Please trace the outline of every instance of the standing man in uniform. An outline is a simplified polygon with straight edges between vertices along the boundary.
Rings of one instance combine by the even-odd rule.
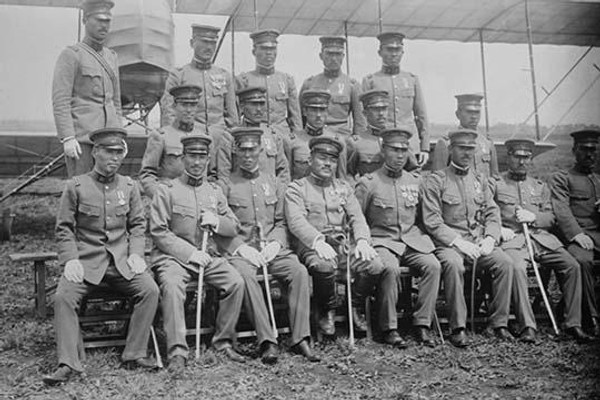
[[[249,317],[256,322],[258,342],[265,343],[265,339],[273,339],[273,332],[260,286],[257,280],[257,274],[262,274],[262,269],[267,265],[269,273],[279,280],[287,287],[289,318],[292,331],[290,344],[293,351],[304,356],[311,362],[316,362],[320,359],[313,354],[310,345],[310,304],[309,279],[307,271],[288,247],[287,229],[284,216],[284,196],[286,185],[276,180],[273,175],[262,171],[259,161],[263,150],[261,140],[264,130],[259,127],[235,128],[232,132],[234,140],[236,163],[239,167],[226,181],[220,181],[231,208],[240,222],[240,233],[230,245],[231,253],[236,255],[229,260],[245,278],[247,292],[254,292],[249,310],[253,314]],[[275,248],[269,258],[264,252],[264,248]]]
[[[311,89],[318,89],[327,91],[332,95],[326,118],[326,123],[329,129],[342,136],[357,135],[365,129],[365,121],[364,116],[361,112],[361,106],[359,101],[360,87],[357,81],[342,72],[341,68],[345,55],[345,47],[346,41],[345,37],[329,36],[319,37],[322,48],[319,56],[324,66],[324,72],[306,79],[300,90],[299,97],[301,98],[304,91]]]
[[[184,172],[183,157],[183,149],[181,138],[190,135],[206,134],[203,128],[194,123],[202,90],[198,85],[182,85],[172,87],[169,92],[173,99],[174,119],[172,123],[163,127],[159,130],[152,130],[149,136],[141,165],[140,180],[144,193],[147,197],[152,198],[157,189],[160,180],[170,180],[179,176]]]
[[[326,135],[310,139],[311,156],[308,176],[290,183],[285,195],[285,213],[290,233],[294,236],[297,253],[313,278],[313,293],[320,313],[319,328],[323,334],[331,336],[335,334],[334,320],[336,301],[335,287],[336,269],[346,267],[346,257],[342,255],[338,258],[338,248],[344,245],[350,253],[349,260],[354,277],[352,288],[352,310],[356,332],[366,333],[366,321],[361,313],[365,297],[372,294],[376,285],[379,289],[378,294],[380,324],[386,343],[404,348],[406,344],[398,334],[395,327],[400,271],[384,266],[371,244],[369,229],[352,188],[346,181],[335,178],[335,168],[344,145],[339,141]]]
[[[594,171],[597,157],[597,147],[600,135],[600,131],[590,130],[584,130],[570,133],[574,140],[573,153],[575,157],[575,166],[566,171],[560,171],[553,176],[550,182],[552,197],[552,202],[561,236],[569,251],[580,264],[582,277],[582,288],[583,324],[591,328],[595,336],[600,336],[600,321],[594,287],[594,259],[599,257],[600,248],[600,175]]]
[[[237,234],[238,221],[228,207],[226,199],[218,185],[207,182],[206,173],[209,158],[210,136],[204,135],[182,136],[184,173],[177,178],[160,184],[153,199],[150,217],[150,233],[154,242],[152,253],[152,264],[161,292],[161,306],[167,341],[168,370],[177,378],[183,374],[189,350],[186,340],[185,309],[186,286],[193,279],[197,279],[199,267],[203,268],[204,281],[218,290],[219,304],[212,344],[217,351],[234,361],[244,363],[245,359],[232,348],[236,335],[235,327],[238,321],[244,295],[244,281],[226,259],[217,255],[217,245],[222,246]],[[202,237],[212,232],[206,252],[201,250]]]
[[[475,172],[485,175],[487,177],[498,177],[499,175],[497,156],[496,150],[493,142],[487,134],[478,133],[477,146],[473,160],[473,167]],[[457,109],[455,114],[459,121],[459,125],[458,129],[469,129],[477,131],[481,116],[481,102],[484,97],[480,94],[460,94],[455,96],[457,103]],[[444,168],[449,164],[449,150],[448,152],[449,141],[448,137],[444,136],[438,140],[432,156],[431,168],[433,172]]]
[[[63,50],[57,61],[54,72],[52,91],[52,100],[55,123],[58,137],[63,145],[68,176],[71,177],[89,172],[94,164],[92,153],[93,144],[88,136],[92,131],[107,127],[121,127],[121,105],[117,54],[112,50],[104,46],[110,27],[112,17],[111,10],[115,2],[108,0],[85,0],[82,5],[85,35],[82,41]]]
[[[295,132],[295,136],[287,150],[287,156],[292,180],[303,178],[308,175],[311,152],[309,146],[310,138],[325,136],[334,138],[339,141],[343,141],[345,138],[338,133],[329,129],[326,125],[327,111],[331,97],[330,93],[324,90],[314,89],[304,90],[301,99],[303,113],[306,117],[306,123],[304,129]],[[347,151],[345,145],[338,158],[338,165],[336,169],[338,177],[344,179],[347,177],[346,171],[347,165]]]
[[[148,341],[158,302],[159,290],[151,275],[147,272],[144,257],[144,235],[146,224],[140,192],[131,178],[116,173],[126,154],[125,138],[128,132],[121,128],[104,128],[90,133],[90,139],[94,145],[91,156],[95,159],[93,171],[70,179],[63,192],[57,218],[56,233],[58,244],[59,264],[64,266],[64,272],[60,279],[55,295],[54,316],[59,367],[53,374],[43,379],[46,384],[51,385],[62,383],[83,371],[78,350],[80,331],[78,313],[82,299],[102,282],[130,296],[135,302],[122,357],[124,368],[156,369],[155,363],[147,358]]]
[[[395,32],[384,32],[377,36],[380,42],[380,47],[378,53],[382,60],[382,69],[365,77],[362,83],[362,92],[374,89],[387,91],[389,96],[391,109],[388,115],[388,127],[399,127],[408,128],[413,134],[413,140],[411,140],[411,150],[415,154],[411,154],[406,169],[413,169],[422,167],[427,163],[429,156],[430,143],[428,122],[423,94],[417,76],[409,72],[400,70],[400,63],[404,52],[403,41],[405,36],[401,33]]]
[[[414,307],[413,318],[416,340],[426,346],[435,347],[435,342],[429,333],[438,293],[441,269],[441,265],[433,253],[435,248],[432,241],[417,225],[420,180],[417,175],[403,170],[408,154],[411,131],[394,128],[381,131],[383,166],[374,172],[366,174],[359,179],[356,188],[356,196],[370,228],[374,247],[385,265],[395,270],[399,270],[400,266],[409,266],[412,274],[420,278],[417,302]]]
[[[568,333],[579,341],[586,341],[590,338],[581,330],[581,273],[579,264],[567,251],[557,237],[548,232],[556,222],[550,199],[550,190],[545,183],[527,176],[533,156],[535,142],[525,139],[514,139],[505,141],[508,157],[508,171],[502,174],[499,181],[493,181],[494,198],[500,209],[502,224],[501,232],[502,240],[502,248],[513,260],[515,267],[515,279],[512,292],[513,305],[519,326],[520,337],[522,341],[532,343],[536,341],[536,323],[528,296],[527,277],[527,264],[529,257],[522,225],[527,224],[530,228],[530,238],[533,248],[536,262],[545,268],[553,268],[563,293],[565,305],[564,326]]]
[[[284,150],[283,139],[264,123],[266,107],[266,89],[262,87],[248,87],[240,90],[236,93],[239,101],[241,114],[241,127],[255,127],[264,131],[261,140],[261,151],[259,157],[260,168],[263,173],[272,175],[286,186],[290,179],[288,162]],[[232,173],[240,167],[236,164],[235,149],[232,135],[226,131],[217,150],[216,163],[217,176],[219,180],[227,180]]]
[[[435,253],[441,264],[445,291],[451,311],[450,318],[450,326],[452,330],[451,343],[457,347],[463,347],[468,345],[465,333],[467,311],[464,295],[464,279],[465,263],[482,268],[492,277],[492,296],[489,308],[490,312],[488,323],[496,337],[502,340],[511,340],[512,336],[507,328],[510,304],[510,297],[514,273],[512,259],[498,247],[501,225],[498,207],[494,201],[487,179],[483,175],[475,174],[471,167],[472,159],[476,148],[477,132],[472,130],[457,130],[449,133],[451,162],[449,166],[429,175],[422,188],[422,213],[425,228],[438,247]]]
[[[196,116],[196,120],[205,133],[211,136],[215,147],[219,146],[219,141],[226,128],[231,128],[239,124],[233,80],[230,73],[226,70],[212,64],[220,29],[212,26],[192,24],[192,37],[190,44],[194,52],[194,56],[191,62],[170,72],[166,82],[165,93],[161,101],[161,126],[171,125],[175,116],[174,100],[169,90],[176,86],[193,84],[202,87],[202,92]]]
[[[275,63],[277,55],[277,39],[280,34],[277,30],[272,29],[253,32],[249,36],[253,41],[253,48],[252,53],[255,57],[256,69],[241,74],[236,77],[236,90],[248,87],[254,87],[258,86],[266,88],[267,113],[266,120],[268,127],[273,129],[283,140],[286,146],[288,146],[294,132],[302,127],[298,95],[293,77],[289,74],[275,70]]]

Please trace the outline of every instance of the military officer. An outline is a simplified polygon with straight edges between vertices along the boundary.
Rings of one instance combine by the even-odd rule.
[[[417,225],[417,208],[419,201],[419,188],[420,180],[417,175],[403,170],[408,154],[411,131],[395,128],[381,130],[383,166],[374,172],[366,174],[357,181],[356,196],[370,228],[374,247],[385,265],[397,270],[402,265],[409,266],[413,275],[420,277],[418,296],[413,315],[416,341],[432,348],[436,343],[429,333],[436,302],[440,279],[441,265],[433,253],[435,248],[432,241]],[[397,320],[393,315],[393,321]]]
[[[365,77],[362,82],[362,92],[373,89],[384,90],[388,92],[391,108],[388,114],[388,123],[390,127],[402,127],[410,129],[413,136],[411,143],[411,149],[414,153],[408,161],[413,165],[415,156],[417,165],[422,167],[427,163],[429,156],[429,129],[423,94],[417,76],[409,72],[400,70],[400,64],[404,51],[403,41],[405,36],[401,33],[395,32],[383,32],[377,36],[380,46],[378,53],[382,60],[382,69]]]
[[[564,326],[569,334],[578,340],[585,341],[590,338],[581,330],[581,273],[579,264],[566,250],[558,238],[547,231],[555,224],[555,218],[550,199],[550,190],[544,182],[527,176],[532,160],[535,142],[525,139],[514,139],[505,141],[508,157],[508,171],[502,174],[499,181],[493,181],[494,198],[500,209],[502,224],[501,232],[502,242],[501,247],[514,261],[516,278],[513,284],[512,296],[513,304],[519,327],[521,341],[533,343],[536,339],[536,324],[528,297],[527,278],[527,261],[529,257],[522,225],[527,224],[530,228],[530,234],[536,260],[541,266],[553,269],[560,285],[565,299],[565,310]]]
[[[274,129],[287,145],[292,138],[292,132],[302,128],[297,89],[293,77],[289,74],[275,70],[275,63],[277,55],[277,39],[280,35],[279,31],[272,29],[251,32],[250,37],[253,41],[253,48],[252,53],[255,57],[256,69],[241,74],[236,77],[236,90],[251,86],[260,86],[267,89],[267,110],[266,121],[268,126]]]
[[[345,47],[346,41],[345,37],[329,36],[319,37],[321,48],[319,56],[323,63],[324,69],[323,73],[309,77],[303,84],[298,97],[302,98],[302,94],[305,90],[314,89],[327,90],[331,95],[331,100],[327,112],[326,123],[329,129],[342,136],[355,135],[365,130],[366,124],[364,116],[361,112],[361,105],[359,101],[360,87],[357,81],[342,72],[341,68],[345,55]],[[351,114],[352,120],[348,119]]]
[[[156,363],[146,358],[150,330],[157,306],[159,294],[158,287],[146,269],[144,258],[144,233],[146,223],[139,191],[135,183],[128,177],[120,176],[117,172],[126,153],[125,139],[127,132],[121,128],[104,128],[90,133],[90,139],[94,145],[92,155],[95,161],[92,172],[69,179],[63,192],[57,218],[56,233],[58,244],[59,264],[64,266],[64,272],[60,279],[55,296],[55,326],[59,367],[53,374],[44,378],[44,382],[49,385],[62,383],[83,370],[78,351],[79,326],[78,313],[82,299],[102,282],[119,291],[131,296],[135,303],[122,356],[124,367],[154,369]]]
[[[490,306],[489,327],[500,340],[509,340],[513,339],[507,327],[513,278],[513,260],[497,246],[500,238],[500,220],[499,211],[485,177],[475,173],[470,167],[476,146],[477,131],[463,129],[449,133],[451,162],[449,166],[430,175],[424,183],[422,190],[422,213],[425,228],[437,246],[435,253],[442,266],[442,273],[447,299],[451,309],[450,326],[452,330],[451,343],[458,347],[468,346],[465,334],[466,318],[466,307],[463,291],[463,276],[465,269],[465,263],[472,264],[476,262],[477,268],[482,268],[492,276],[492,296]]]
[[[283,198],[286,186],[260,168],[260,155],[262,151],[262,137],[265,131],[259,127],[243,127],[232,130],[235,146],[235,155],[240,169],[233,172],[227,181],[222,181],[224,192],[231,208],[239,219],[241,227],[240,233],[230,246],[232,254],[237,254],[229,260],[245,277],[247,291],[254,293],[253,299],[258,300],[248,310],[254,314],[251,319],[256,321],[256,329],[259,342],[273,339],[271,327],[261,288],[256,278],[259,268],[268,267],[268,272],[287,286],[289,318],[292,331],[291,338],[291,350],[303,355],[312,362],[320,361],[310,348],[310,323],[309,319],[310,305],[309,280],[307,271],[288,247],[287,231],[283,208],[284,203]],[[267,259],[263,252],[267,246],[275,247],[273,259]],[[267,352],[263,351],[263,360],[268,361]],[[267,341],[269,348],[272,342]]]
[[[175,118],[171,124],[163,127],[159,130],[152,130],[149,136],[141,166],[140,175],[140,181],[145,195],[152,198],[157,189],[159,181],[173,179],[181,175],[184,170],[182,159],[183,155],[183,147],[181,143],[181,138],[190,135],[205,134],[203,129],[194,123],[202,90],[198,85],[181,85],[172,87],[168,92],[173,99],[173,106]]]
[[[245,127],[257,127],[263,131],[261,139],[261,150],[259,158],[260,168],[263,173],[273,175],[283,184],[287,184],[290,180],[289,167],[284,151],[283,139],[264,123],[266,107],[266,89],[263,87],[247,87],[240,90],[236,93],[239,101],[241,114],[241,125]],[[218,179],[225,180],[229,177],[231,173],[237,169],[235,153],[235,147],[233,144],[233,136],[226,131],[217,150],[216,163],[217,175]]]
[[[552,198],[552,203],[563,242],[567,244],[567,249],[581,265],[583,292],[582,291],[583,323],[591,328],[595,336],[600,336],[600,322],[594,288],[594,258],[599,256],[600,248],[600,175],[594,171],[597,158],[597,147],[600,131],[590,130],[584,130],[570,133],[574,140],[573,153],[575,157],[575,166],[566,171],[560,171],[552,177],[550,183]]]
[[[485,134],[479,133],[477,141],[477,146],[473,160],[473,167],[475,172],[483,174],[488,177],[499,177],[497,155],[493,141]],[[481,102],[484,97],[480,94],[460,94],[455,96],[457,103],[457,109],[455,114],[459,121],[459,125],[458,129],[471,129],[477,131],[481,116]],[[432,171],[443,169],[448,165],[449,159],[449,151],[448,153],[449,140],[446,135],[438,140],[432,156],[431,167]]]
[[[182,137],[184,173],[177,178],[160,184],[153,199],[150,217],[150,231],[154,244],[152,252],[152,266],[161,291],[161,306],[166,336],[170,372],[177,378],[183,373],[188,353],[184,308],[187,284],[197,277],[199,267],[204,267],[204,281],[218,290],[219,304],[212,344],[216,351],[237,362],[245,362],[245,358],[231,347],[236,335],[235,327],[239,318],[244,295],[244,283],[242,277],[223,257],[219,257],[219,250],[237,234],[238,221],[228,207],[226,199],[218,185],[206,181],[206,171],[209,157],[210,137],[203,134]],[[202,236],[211,233],[206,252],[201,250]]]
[[[213,65],[213,58],[220,29],[212,26],[192,24],[192,38],[189,42],[195,54],[191,62],[170,72],[165,85],[165,93],[161,101],[161,126],[170,125],[175,117],[173,97],[170,93],[170,89],[175,86],[191,84],[199,86],[203,89],[196,115],[196,120],[206,133],[213,137],[213,144],[217,146],[220,138],[226,128],[236,127],[239,123],[235,99],[235,93],[233,81],[229,72],[223,68]]]
[[[295,132],[295,136],[287,150],[287,158],[290,166],[291,180],[299,179],[308,175],[309,171],[310,150],[309,145],[310,138],[323,136],[332,137],[342,142],[343,137],[334,131],[332,131],[325,125],[326,119],[327,111],[331,97],[330,93],[323,90],[311,89],[303,91],[301,99],[303,113],[306,117],[306,123],[304,129]],[[343,179],[347,177],[346,171],[347,165],[347,151],[345,145],[338,158],[337,176]]]
[[[352,309],[356,331],[361,332],[366,331],[366,323],[361,311],[365,296],[372,294],[375,284],[379,287],[379,304],[380,326],[388,343],[405,348],[405,343],[395,330],[396,301],[398,297],[399,271],[384,266],[371,244],[369,229],[352,188],[346,181],[335,178],[336,163],[343,148],[342,142],[327,136],[321,136],[310,139],[311,156],[308,176],[290,183],[285,194],[285,214],[289,230],[294,237],[297,253],[313,278],[313,293],[320,313],[319,328],[325,335],[335,335],[334,319],[336,302],[335,293],[336,268],[345,266],[346,256],[337,260],[338,254],[334,247],[342,243],[350,253],[349,260],[354,276],[354,282],[352,286]],[[354,243],[350,243],[351,235],[354,239]]]
[[[52,100],[55,123],[58,137],[63,145],[68,176],[71,177],[89,172],[95,164],[91,154],[93,146],[88,134],[98,129],[108,127],[121,127],[121,103],[117,54],[112,50],[104,46],[109,30],[112,18],[111,12],[114,2],[109,0],[84,0],[82,6],[85,35],[82,41],[63,50],[58,59],[55,67],[52,88]]]

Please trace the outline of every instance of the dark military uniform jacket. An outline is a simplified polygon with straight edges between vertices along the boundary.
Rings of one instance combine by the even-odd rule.
[[[202,91],[196,120],[205,131],[205,133],[212,133],[212,126],[220,133],[227,127],[233,127],[239,124],[234,86],[231,74],[225,69],[212,65],[204,65],[192,59],[190,63],[175,69],[170,72],[165,85],[165,92],[161,100],[161,126],[170,125],[174,119],[174,98],[169,94],[169,90],[176,86],[191,84],[200,86]],[[206,131],[208,125],[208,132]]]
[[[357,135],[366,129],[366,122],[359,99],[360,93],[360,86],[356,80],[341,72],[336,75],[328,71],[323,72],[323,73],[309,77],[303,84],[300,90],[299,97],[301,100],[303,91],[316,89],[329,91],[331,97],[328,109],[327,124],[336,125],[347,124],[349,115],[352,114],[352,134]]]
[[[204,231],[200,226],[203,211],[210,211],[218,215],[219,224],[208,243],[208,251],[213,255],[227,248],[237,233],[238,227],[238,220],[228,206],[225,196],[219,186],[204,179],[197,180],[184,173],[178,178],[160,184],[153,199],[150,217],[150,233],[153,239],[154,245],[152,252],[152,264],[156,265],[166,260],[173,260],[187,268],[192,268],[188,262],[193,252],[201,247]]]
[[[238,237],[231,243],[230,254],[241,245],[246,243],[260,250],[261,235],[258,231],[258,227],[261,226],[263,238],[266,242],[277,241],[284,250],[288,244],[284,212],[284,204],[283,197],[285,193],[286,186],[276,181],[272,176],[263,173],[259,170],[253,173],[239,169],[232,173],[228,180],[220,182],[230,207],[240,222],[240,229]]]
[[[59,140],[75,135],[80,142],[90,144],[88,134],[95,130],[107,127],[121,127],[121,104],[117,55],[113,50],[104,46],[99,54],[85,44],[79,43],[62,50],[55,67],[52,90],[52,100],[55,123]],[[112,80],[109,74],[93,55],[88,52],[85,47],[106,61],[105,63],[112,71],[116,81]]]
[[[262,172],[266,174],[270,174],[277,177],[280,182],[287,184],[290,180],[289,164],[284,151],[284,145],[282,137],[263,124],[259,127],[262,129],[263,133],[261,137],[262,151],[259,156],[259,167]],[[225,132],[220,141],[219,145],[216,149],[216,166],[218,179],[226,181],[231,173],[239,169],[235,162],[236,161],[234,151],[235,146],[233,137],[229,132]],[[244,121],[242,126],[253,126]]]
[[[321,130],[313,130],[307,126],[306,128],[295,132],[295,136],[291,143],[286,155],[289,163],[290,174],[292,180],[302,178],[308,175],[309,171],[310,150],[309,145],[310,138],[322,135],[332,137],[344,144],[344,138],[340,135],[332,131],[325,127]],[[347,179],[347,165],[348,155],[346,145],[339,156],[338,161],[336,176],[343,179]]]
[[[353,177],[357,175],[360,176],[376,171],[383,165],[383,157],[381,153],[381,149],[379,137],[373,135],[374,129],[370,127],[357,136],[351,137],[346,140],[346,144],[348,148],[348,175]]]
[[[476,175],[470,169],[466,172],[451,165],[442,170],[437,171],[428,176],[422,188],[422,210],[424,226],[437,244],[448,247],[452,245],[457,238],[461,237],[472,242],[490,235],[498,244],[500,237],[500,216],[498,207],[493,199],[493,194],[489,186],[487,178],[482,175]]]
[[[432,241],[417,225],[417,217],[419,213],[419,187],[420,181],[418,175],[404,171],[400,175],[389,170],[384,166],[372,173],[368,173],[359,179],[356,188],[356,196],[370,228],[373,243],[374,247],[385,247],[399,256],[403,255],[407,246],[415,251],[427,254],[433,252],[435,247]]]
[[[288,132],[294,132],[302,127],[298,95],[293,77],[289,74],[273,70],[266,71],[258,67],[257,69],[247,72],[241,74],[236,77],[236,91],[248,87],[262,87],[267,89],[267,122],[269,126],[277,127],[286,126]]]
[[[567,171],[560,171],[553,176],[550,182],[552,198],[552,203],[556,216],[558,226],[564,239],[569,243],[578,233],[584,233],[590,236],[594,241],[596,248],[600,248],[600,214],[598,206],[600,199],[600,175],[596,173],[583,173],[574,168]]]
[[[183,146],[181,142],[181,138],[188,135],[206,134],[203,129],[195,125],[192,131],[188,132],[181,130],[171,124],[160,129],[151,132],[148,139],[145,152],[142,160],[140,172],[140,180],[145,195],[152,198],[158,186],[159,180],[168,180],[173,179],[179,176],[184,172],[184,168],[182,160],[183,150]]]
[[[290,183],[285,195],[285,213],[290,233],[297,239],[298,245],[312,249],[316,240],[331,231],[343,231],[347,224],[355,240],[364,239],[371,242],[370,232],[353,189],[345,180],[333,179],[327,183],[312,175],[303,178]]]
[[[393,74],[385,72],[385,68],[367,76],[362,81],[362,92],[375,89],[388,91],[390,99],[390,107],[388,115],[389,126],[394,127],[400,127],[408,129],[414,134],[411,140],[411,148],[414,152],[417,148],[424,152],[429,152],[430,141],[428,127],[428,122],[423,94],[417,76],[409,72],[399,71]]]
[[[94,171],[69,179],[63,192],[57,218],[56,233],[59,263],[63,266],[67,261],[78,259],[84,267],[84,280],[95,285],[100,283],[109,265],[114,262],[115,267],[125,279],[130,280],[134,275],[127,263],[128,256],[135,253],[144,258],[144,251],[146,222],[139,190],[131,178],[118,175],[108,178]]]
[[[485,134],[480,133],[477,138],[477,145],[472,164],[474,171],[487,177],[499,177],[499,172],[496,149],[492,140]],[[446,167],[449,162],[449,152],[450,140],[445,134],[437,143],[431,158],[431,167],[432,171],[440,170]],[[460,126],[459,129],[466,129]]]
[[[502,225],[516,233],[515,238],[507,242],[503,242],[501,248],[506,249],[521,249],[526,247],[522,226],[516,219],[516,210],[518,206],[532,212],[536,215],[536,220],[530,225],[530,234],[535,243],[544,248],[553,251],[562,247],[562,243],[553,235],[547,231],[553,227],[555,219],[550,198],[550,191],[547,185],[542,181],[529,177],[522,181],[512,179],[510,172],[504,172],[498,181],[492,180],[492,189],[495,194],[494,198],[500,209]]]

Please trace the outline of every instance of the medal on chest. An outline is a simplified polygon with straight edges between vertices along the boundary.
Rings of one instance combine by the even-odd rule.
[[[265,197],[269,197],[273,195],[274,193],[271,187],[268,183],[264,183],[263,182],[262,187],[264,194]]]
[[[283,94],[287,93],[286,92],[286,85],[284,81],[279,81],[278,83],[279,91]]]
[[[126,204],[125,195],[121,190],[118,190],[117,192],[118,204],[122,206]]]
[[[220,74],[215,74],[217,75],[212,75],[208,76],[210,77],[211,84],[214,88],[218,90],[222,89],[225,85],[226,83],[225,78],[224,76]]]
[[[481,194],[482,190],[482,188],[480,182],[478,180],[474,180],[474,190],[477,195]]]
[[[343,94],[345,86],[343,82],[338,82],[338,94],[341,95]]]

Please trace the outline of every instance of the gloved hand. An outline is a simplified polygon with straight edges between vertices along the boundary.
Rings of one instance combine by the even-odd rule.
[[[332,260],[336,258],[337,254],[333,248],[327,243],[326,243],[324,239],[321,239],[316,242],[314,246],[314,249],[319,257],[324,259],[327,260]]]
[[[519,207],[519,208],[516,209],[516,216],[517,222],[522,223],[531,223],[535,221],[536,217],[535,213]]]
[[[480,247],[472,243],[461,238],[457,238],[453,245],[456,246],[460,252],[461,252],[472,259],[477,259],[480,255]]]
[[[503,241],[506,242],[511,240],[515,238],[516,235],[515,232],[508,228],[502,227],[501,228],[501,236]]]
[[[237,250],[237,254],[248,261],[253,265],[257,267],[257,268],[266,266],[267,262],[263,256],[259,251],[252,247],[246,244],[242,244]]]
[[[492,237],[488,236],[487,237],[480,241],[479,243],[480,255],[483,256],[489,255],[493,250],[495,245],[495,241]]]
[[[137,254],[132,254],[127,258],[127,263],[134,274],[140,274],[144,272],[146,270],[147,266],[146,262],[145,262],[144,258]]]
[[[81,147],[79,143],[75,137],[73,137],[63,142],[63,149],[66,156],[72,158],[79,159],[79,158],[82,153]]]
[[[584,233],[579,233],[571,240],[575,242],[579,245],[579,246],[586,250],[593,250],[594,248],[594,243],[590,236],[589,236]]]
[[[359,239],[356,246],[355,251],[355,257],[360,259],[364,261],[370,261],[376,257],[377,257],[377,253],[373,247],[369,245],[366,239]]]
[[[74,283],[82,283],[84,276],[84,271],[83,266],[78,259],[69,260],[65,265],[64,275],[67,280]]]
[[[215,230],[217,227],[219,220],[217,215],[211,211],[206,210],[202,212],[202,216],[201,225],[202,227],[206,227]]]
[[[188,260],[189,263],[196,265],[203,268],[209,265],[212,260],[211,256],[208,253],[201,250],[195,250],[192,254]]]
[[[421,153],[416,153],[416,159],[420,167],[423,167],[427,162],[429,158],[429,153],[425,152],[419,152]]]

